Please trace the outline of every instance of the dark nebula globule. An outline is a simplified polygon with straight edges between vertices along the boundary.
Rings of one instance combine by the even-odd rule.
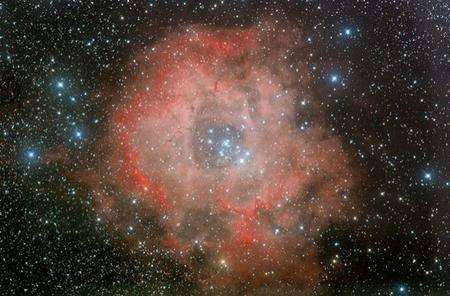
[[[450,211],[449,131],[450,121],[450,6],[444,1],[192,1],[42,1],[0,2],[0,259],[0,295],[394,295],[450,295],[449,215]]]

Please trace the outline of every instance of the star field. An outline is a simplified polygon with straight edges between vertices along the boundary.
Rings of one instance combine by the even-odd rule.
[[[1,295],[447,295],[450,291],[450,146],[450,4],[440,0],[415,1],[106,1],[44,1],[0,2],[0,170],[1,194],[0,215]]]

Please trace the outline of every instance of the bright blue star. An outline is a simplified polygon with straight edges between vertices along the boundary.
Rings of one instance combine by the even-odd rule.
[[[341,38],[351,39],[355,37],[355,33],[359,32],[358,31],[358,30],[352,27],[348,26],[348,27],[341,28],[343,29],[339,32],[339,36],[343,37]]]
[[[425,173],[424,175],[425,179],[430,180],[432,179],[432,177],[431,173]]]
[[[76,130],[75,132],[75,136],[77,139],[81,139],[83,136],[82,132],[80,130]]]
[[[308,128],[309,124],[309,122],[305,121],[305,122],[301,124],[299,128],[301,129],[299,130],[303,130],[302,131]]]
[[[404,294],[407,293],[407,289],[408,290],[406,285],[402,284],[401,283],[398,287],[398,292],[399,290],[400,294]]]
[[[328,83],[332,86],[335,91],[336,89],[336,88],[340,86],[345,87],[345,82],[346,78],[338,71],[334,70],[330,72],[325,77],[328,81]]]
[[[88,46],[92,46],[95,41],[95,38],[93,38],[87,42],[86,45],[86,46],[90,47]]]
[[[24,156],[27,162],[30,163],[37,161],[39,159],[39,155],[37,150],[34,148],[30,148],[25,151],[25,155]]]
[[[31,159],[35,158],[36,154],[35,151],[28,151],[27,153],[27,157]]]

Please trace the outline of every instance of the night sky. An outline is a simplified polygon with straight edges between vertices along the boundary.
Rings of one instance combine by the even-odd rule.
[[[41,0],[0,2],[0,295],[450,295],[450,2],[445,0],[353,1],[173,1],[130,1]]]

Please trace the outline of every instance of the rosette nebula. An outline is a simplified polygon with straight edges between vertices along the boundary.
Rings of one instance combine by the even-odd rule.
[[[440,1],[231,1],[119,0],[110,1],[0,1],[0,259],[0,295],[183,295],[261,296],[450,295],[450,0]]]
[[[130,248],[163,249],[174,259],[191,270],[196,281],[207,290],[246,285],[253,287],[286,285],[311,286],[319,281],[322,269],[317,253],[316,240],[322,229],[347,217],[349,211],[345,201],[355,182],[355,171],[341,141],[327,125],[321,105],[312,94],[300,30],[273,30],[273,24],[262,23],[254,27],[227,29],[192,26],[168,34],[130,58],[129,73],[123,76],[123,96],[117,99],[107,135],[112,148],[102,174],[110,177],[107,181],[115,191],[98,190],[96,198],[97,209],[108,221],[114,231],[122,232]],[[139,210],[131,216],[125,205],[139,204]],[[150,219],[157,228],[146,225]]]

